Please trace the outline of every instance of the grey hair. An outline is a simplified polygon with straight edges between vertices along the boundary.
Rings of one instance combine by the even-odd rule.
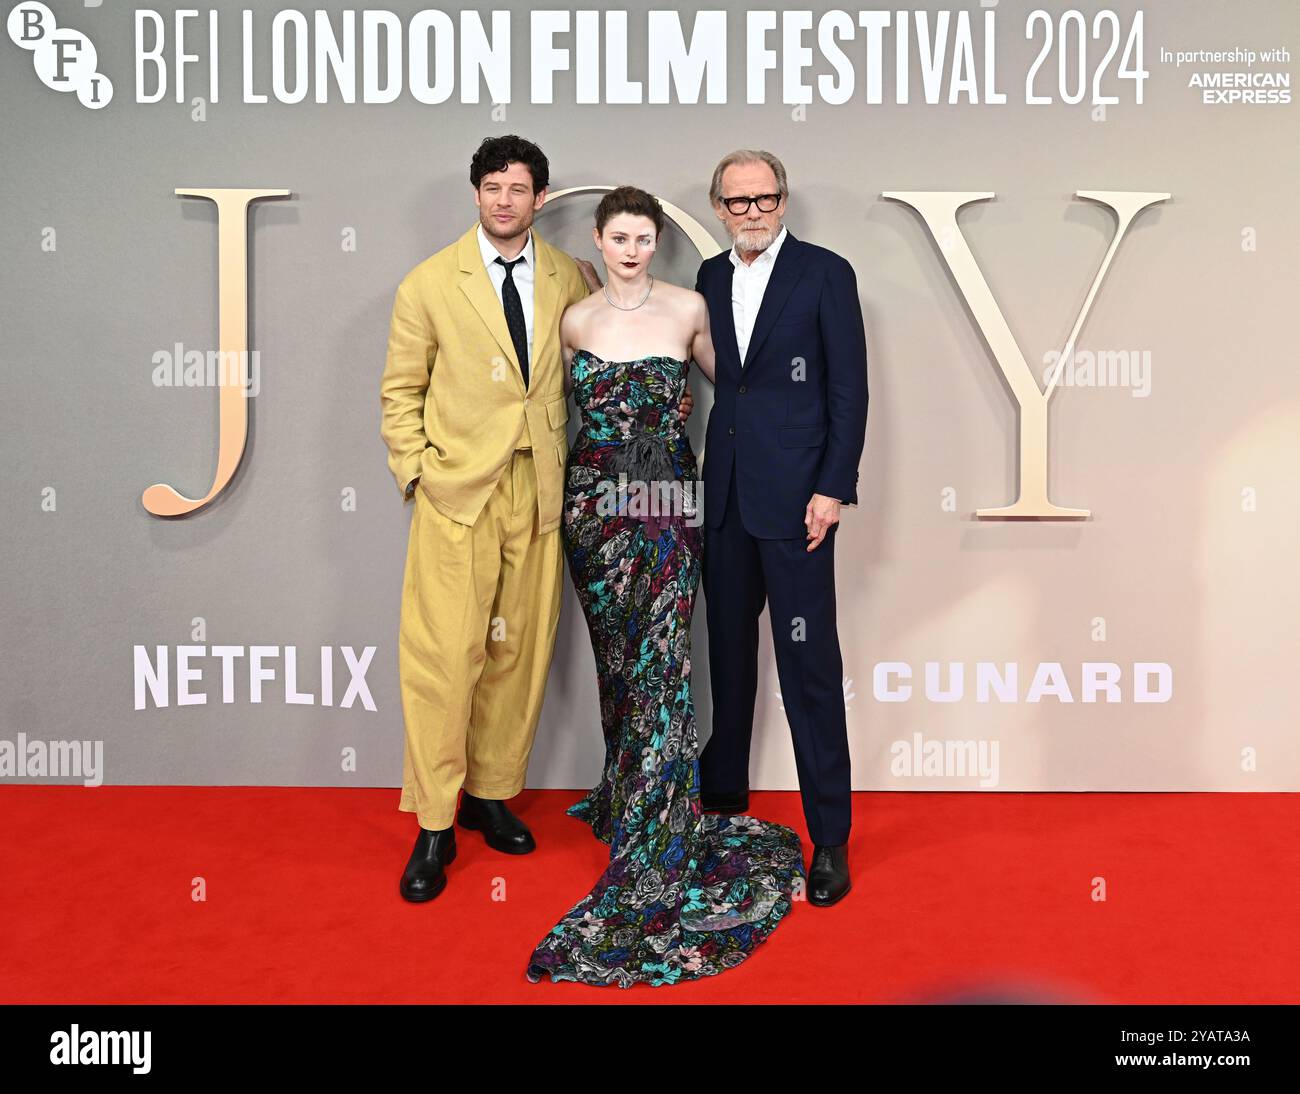
[[[740,149],[730,153],[723,158],[714,170],[709,191],[710,205],[717,205],[721,198],[722,177],[726,169],[732,166],[760,163],[766,163],[774,173],[779,193],[782,197],[788,197],[789,190],[785,168],[779,159],[771,153],[763,150]]]

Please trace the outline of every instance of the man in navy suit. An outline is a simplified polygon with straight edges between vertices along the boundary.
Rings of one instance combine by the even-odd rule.
[[[702,263],[695,288],[707,301],[715,351],[715,399],[708,423],[703,470],[706,535],[703,564],[713,708],[712,735],[700,757],[703,808],[730,815],[747,811],[749,759],[757,683],[758,622],[765,600],[769,607],[782,701],[791,728],[803,806],[814,849],[807,896],[812,904],[832,905],[850,890],[847,848],[851,819],[850,766],[835,604],[834,545],[842,504],[857,504],[858,463],[863,449],[868,399],[865,336],[854,271],[845,258],[795,238],[783,224],[789,190],[784,167],[770,152],[742,150],[727,155],[714,171],[709,200],[733,241],[732,249]]]

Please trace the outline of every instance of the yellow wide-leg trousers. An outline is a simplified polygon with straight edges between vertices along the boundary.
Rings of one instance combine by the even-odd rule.
[[[416,813],[421,827],[435,831],[452,826],[460,788],[482,799],[507,799],[522,790],[557,633],[563,570],[559,528],[539,536],[537,486],[531,449],[516,450],[474,526],[462,525],[440,513],[417,485],[404,577],[399,638],[399,671],[405,727],[405,754],[400,810]]]

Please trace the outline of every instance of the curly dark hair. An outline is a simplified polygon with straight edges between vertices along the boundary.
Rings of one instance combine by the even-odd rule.
[[[597,207],[595,225],[598,231],[602,234],[608,221],[617,215],[625,213],[647,217],[655,224],[656,236],[662,233],[664,225],[664,214],[660,202],[650,193],[632,186],[626,185],[618,187],[606,194]]]
[[[517,135],[484,138],[472,158],[470,170],[470,181],[477,191],[484,175],[506,170],[510,163],[523,163],[531,173],[534,195],[549,186],[549,163],[546,156],[537,145]]]

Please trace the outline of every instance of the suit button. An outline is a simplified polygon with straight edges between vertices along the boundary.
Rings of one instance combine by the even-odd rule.
[[[734,435],[735,433],[735,428],[733,425],[731,428],[730,426],[728,431],[730,435]]]
[[[742,384],[738,389],[738,393],[742,394],[746,393],[746,387]]]

